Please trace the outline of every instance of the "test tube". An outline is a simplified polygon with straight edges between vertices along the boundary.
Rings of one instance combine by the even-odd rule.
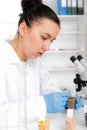
[[[73,117],[73,113],[74,109],[75,101],[76,98],[71,96],[71,97],[68,98],[68,104],[69,108],[67,110],[67,116],[65,122],[66,120],[66,130],[75,130],[76,123],[76,119]]]
[[[69,109],[74,109],[75,102],[76,98],[71,96],[71,97],[68,98],[68,103]]]
[[[38,130],[49,130],[49,121],[45,119],[45,115],[41,115],[39,118],[38,125]]]
[[[74,117],[72,118],[67,117],[66,120],[66,130],[75,130],[76,122],[75,118]]]

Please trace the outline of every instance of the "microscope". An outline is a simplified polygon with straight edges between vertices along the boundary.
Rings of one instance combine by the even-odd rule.
[[[80,55],[76,56],[78,57],[72,56],[70,58],[71,62],[74,63],[76,70],[76,76],[73,80],[73,81],[76,86],[76,92],[79,92],[79,94],[82,98],[87,99],[87,64],[83,57]]]

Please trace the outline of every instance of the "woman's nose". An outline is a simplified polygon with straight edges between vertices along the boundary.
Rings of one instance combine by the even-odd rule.
[[[46,52],[47,51],[50,49],[50,43],[46,43],[47,44],[44,44],[43,48]]]

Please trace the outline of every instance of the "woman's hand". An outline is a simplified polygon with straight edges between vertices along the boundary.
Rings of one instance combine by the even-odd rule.
[[[64,92],[56,92],[56,93],[45,95],[44,94],[44,99],[46,103],[47,113],[55,113],[60,112],[64,110],[67,102],[68,101],[68,97],[70,97],[70,93]]]

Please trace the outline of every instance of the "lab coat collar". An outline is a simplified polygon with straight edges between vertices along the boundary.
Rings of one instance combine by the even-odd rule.
[[[10,64],[14,65],[18,63],[23,63],[19,58],[14,50],[10,44],[11,43],[6,42],[8,41],[3,41],[1,42],[0,40],[0,55],[2,56],[2,60],[5,62],[3,63]],[[35,59],[28,59],[26,60],[26,64],[30,66],[34,66],[34,63],[37,67],[39,63],[41,58],[37,58]],[[25,63],[25,62],[24,61],[24,63]]]
[[[6,41],[2,41],[2,43],[0,43],[0,54],[2,57],[3,61],[5,61],[5,63],[6,63],[9,64],[7,63],[11,64],[15,64],[21,62],[19,58],[14,50],[10,44],[11,43],[9,43]]]

